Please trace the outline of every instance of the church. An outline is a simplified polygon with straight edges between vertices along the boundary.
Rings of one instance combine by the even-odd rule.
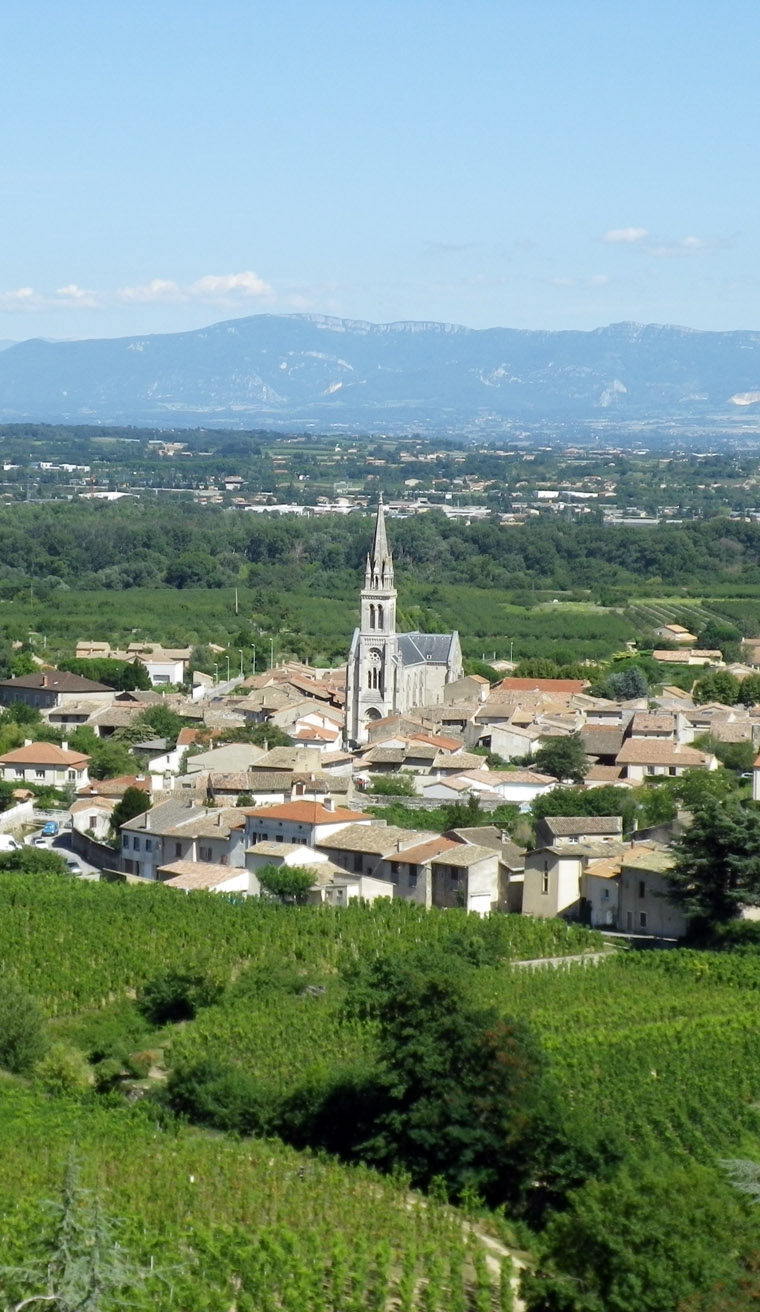
[[[368,555],[360,606],[360,626],[354,632],[348,659],[345,736],[347,746],[354,747],[367,742],[367,724],[395,713],[407,713],[418,707],[433,705],[443,701],[445,685],[462,677],[462,659],[458,633],[444,634],[398,633],[396,629],[396,592],[392,557],[387,540],[382,495],[378,507],[372,546]]]

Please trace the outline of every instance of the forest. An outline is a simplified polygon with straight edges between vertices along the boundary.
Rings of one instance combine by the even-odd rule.
[[[59,655],[69,655],[78,636],[119,642],[134,636],[177,645],[213,642],[244,648],[260,636],[277,638],[278,650],[323,663],[342,659],[355,621],[357,594],[371,530],[369,518],[358,514],[313,518],[247,514],[239,509],[131,499],[115,503],[82,502],[7,504],[0,522],[0,641],[51,642]],[[540,520],[514,526],[485,521],[463,526],[434,511],[390,522],[399,593],[399,625],[433,632],[459,628],[467,656],[526,657],[540,653],[563,661],[605,659],[632,641],[651,645],[653,627],[669,617],[704,626],[709,618],[728,619],[746,636],[760,631],[760,524],[722,518],[647,529]]]
[[[760,964],[753,953],[611,951],[575,965],[577,955],[600,952],[599,935],[558,922],[431,912],[401,902],[334,910],[69,880],[67,876],[0,874],[0,1063],[6,1070],[0,1082],[0,1288],[8,1306],[100,1270],[102,1312],[124,1305],[167,1312],[235,1306],[254,1312],[332,1312],[397,1306],[411,1312],[506,1312],[520,1267],[529,1312],[750,1312],[760,1292],[757,1207],[733,1183],[736,1159],[759,1160]],[[514,962],[558,955],[568,963],[556,970],[517,967]]]

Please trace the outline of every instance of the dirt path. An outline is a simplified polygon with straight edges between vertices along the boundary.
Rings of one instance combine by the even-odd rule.
[[[596,965],[616,954],[616,949],[608,948],[595,952],[589,952],[571,955],[550,957],[513,961],[510,965],[514,968],[528,968],[532,969],[548,967],[556,969],[566,965],[579,963],[583,965]]]
[[[506,1246],[492,1236],[485,1233],[477,1226],[469,1222],[463,1222],[463,1230],[476,1238],[486,1250],[485,1258],[487,1267],[497,1281],[499,1277],[501,1262],[505,1257],[510,1259],[512,1266],[510,1282],[513,1290],[514,1312],[525,1312],[525,1304],[520,1295],[519,1289],[521,1273],[526,1268],[528,1255]]]

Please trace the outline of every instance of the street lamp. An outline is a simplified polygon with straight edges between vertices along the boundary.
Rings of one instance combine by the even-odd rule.
[[[238,648],[240,659],[240,674],[241,680],[244,676],[243,661],[243,650]]]
[[[230,657],[228,652],[226,656],[227,668],[227,682],[230,683]]]
[[[214,667],[214,684],[216,685],[218,682],[218,670],[219,666],[215,662]]]
[[[270,669],[274,667],[274,638],[273,635],[270,639]]]
[[[252,651],[252,674],[255,675],[256,671],[256,645],[251,643]]]

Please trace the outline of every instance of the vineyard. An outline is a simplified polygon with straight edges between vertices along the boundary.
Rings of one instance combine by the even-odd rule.
[[[201,894],[180,897],[158,886],[94,885],[55,877],[0,876],[0,979],[39,1000],[58,1057],[27,1079],[0,1074],[0,1290],[9,1307],[30,1294],[30,1272],[55,1240],[50,1210],[73,1159],[81,1176],[81,1208],[92,1231],[115,1236],[131,1267],[131,1306],[163,1312],[204,1312],[235,1307],[240,1312],[503,1312],[512,1305],[514,1273],[502,1244],[516,1233],[474,1198],[454,1209],[437,1186],[421,1197],[400,1164],[391,1176],[317,1152],[297,1152],[267,1130],[226,1132],[190,1124],[166,1100],[177,1072],[222,1071],[216,1090],[244,1076],[278,1129],[277,1115],[324,1088],[375,1070],[381,1050],[377,1020],[355,999],[372,963],[432,954],[452,964],[472,1007],[525,1022],[538,1039],[564,1138],[570,1194],[545,1216],[532,1240],[523,1218],[516,1232],[536,1250],[528,1262],[551,1261],[562,1271],[567,1243],[552,1256],[550,1237],[572,1210],[606,1189],[604,1231],[625,1225],[614,1209],[615,1189],[655,1171],[661,1181],[690,1180],[737,1229],[737,1247],[757,1246],[757,1217],[733,1197],[718,1159],[760,1155],[760,957],[690,952],[598,954],[599,935],[562,924],[502,916],[481,920],[461,912],[427,913],[405,902],[335,909],[282,907]],[[148,983],[169,969],[203,977],[211,988],[203,1006],[186,1019],[147,1018],[139,998]],[[704,1222],[710,1207],[678,1186],[684,1233]],[[516,968],[514,962],[547,957],[568,958],[555,969]],[[639,1297],[638,1309],[674,1312],[676,1307]]]

